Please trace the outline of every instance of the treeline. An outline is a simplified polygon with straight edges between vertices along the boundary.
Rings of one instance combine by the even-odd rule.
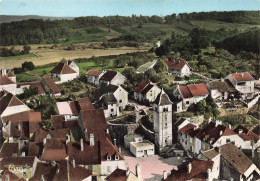
[[[29,19],[31,20],[26,20],[22,21],[7,23],[0,24],[0,36],[1,42],[0,40],[0,45],[20,45],[33,44],[45,42],[48,43],[54,43],[58,42],[59,38],[64,38],[69,36],[72,29],[69,20],[62,20],[58,21],[58,20],[53,21],[47,20],[33,19]]]
[[[216,48],[221,49],[219,48],[225,49],[231,52],[232,53],[239,53],[240,51],[244,51],[251,52],[259,54],[260,52],[260,29],[252,31],[250,31],[243,33],[230,37],[227,38],[220,42],[216,44]]]
[[[13,47],[9,48],[11,49],[5,48],[0,48],[0,56],[3,57],[14,56],[26,54],[30,53],[31,47],[27,45],[25,45],[24,47],[23,45],[23,49],[22,51],[18,50]]]
[[[201,12],[185,13],[181,13],[178,15],[174,14],[166,16],[165,19],[166,23],[172,23],[176,20],[180,19],[181,20],[211,20],[222,21],[231,23],[235,23],[254,24],[260,24],[260,18],[259,20],[260,15],[260,11],[225,11],[221,12],[213,11],[211,12]]]

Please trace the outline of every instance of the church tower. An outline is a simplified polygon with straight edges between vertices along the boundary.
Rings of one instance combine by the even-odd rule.
[[[155,136],[155,142],[156,150],[160,153],[163,148],[168,145],[172,145],[172,104],[173,104],[170,100],[168,95],[165,93],[163,89],[162,89],[160,94],[157,97],[154,102],[153,106],[154,110],[153,117],[154,126]]]

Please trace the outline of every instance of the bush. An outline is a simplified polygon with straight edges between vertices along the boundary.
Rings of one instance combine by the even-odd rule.
[[[35,66],[33,63],[34,62],[30,62],[24,61],[26,62],[22,63],[22,69],[23,71],[34,70]]]

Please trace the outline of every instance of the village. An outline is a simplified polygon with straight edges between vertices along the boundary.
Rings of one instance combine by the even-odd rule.
[[[221,111],[248,110],[257,104],[260,96],[260,81],[255,79],[249,72],[233,72],[220,79],[206,78],[206,83],[196,83],[188,84],[184,81],[177,81],[177,86],[170,95],[163,88],[149,80],[143,79],[130,91],[125,90],[127,78],[123,73],[113,70],[89,70],[80,76],[80,67],[73,61],[61,61],[40,81],[17,83],[16,76],[12,70],[1,69],[0,86],[0,104],[1,138],[0,162],[1,178],[6,181],[17,180],[84,180],[89,181],[140,180],[206,180],[210,181],[217,180],[260,180],[260,139],[259,124],[249,128],[241,124],[237,125],[217,119]],[[99,91],[94,92],[98,98],[94,100],[88,96],[82,97],[77,97],[73,100],[57,99],[64,93],[59,86],[71,82],[83,77],[87,84],[96,87]],[[152,69],[158,61],[167,67],[167,75],[175,75],[182,77],[197,74],[186,60],[164,60],[159,58],[147,69]],[[58,115],[51,115],[47,125],[42,112],[33,109],[28,105],[35,104],[41,105],[40,99],[35,98],[44,96],[56,98],[56,102],[50,103],[58,110]],[[33,88],[38,92],[23,101],[21,96],[28,90]],[[185,113],[189,110],[191,112],[198,112],[198,115],[189,115]],[[209,112],[211,116],[204,116]]]

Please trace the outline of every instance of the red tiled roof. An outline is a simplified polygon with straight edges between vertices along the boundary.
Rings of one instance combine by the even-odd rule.
[[[5,75],[0,74],[0,85],[6,85],[11,84],[15,84],[15,82],[14,82]]]
[[[186,134],[189,134],[191,130],[194,131],[196,127],[195,125],[189,123],[189,124],[186,125],[179,130],[179,132]]]
[[[208,95],[209,93],[208,89],[207,88],[204,83],[200,83],[202,84],[193,84],[185,86],[180,86],[179,88],[184,98],[190,98],[196,96],[201,96]]]
[[[50,89],[52,93],[57,94],[61,93],[61,90],[54,81],[51,77],[45,77],[47,78],[43,78],[43,79],[46,84]]]
[[[6,123],[8,121],[18,121],[16,120],[25,121],[29,121],[29,112],[33,112],[33,110],[29,110],[29,111],[22,112],[7,116],[3,117],[2,120],[2,121]]]
[[[164,61],[164,62],[168,67],[168,68],[172,69],[176,69],[181,70],[186,64],[186,62],[184,61]]]
[[[37,88],[39,96],[40,95],[45,94],[45,91],[41,83],[39,82],[33,82],[30,84],[32,88]]]
[[[234,132],[238,134],[243,140],[248,141],[259,140],[260,138],[259,136],[247,128],[241,125],[237,126],[234,130]],[[242,130],[242,133],[239,133],[240,130]]]
[[[12,137],[16,138],[20,138],[22,140],[28,140],[29,138],[29,122],[27,121],[22,121],[16,120],[18,121],[9,121],[10,127],[10,133]]]
[[[84,98],[80,98],[78,101],[79,105],[81,109],[81,110],[94,109],[95,109],[94,105],[93,105],[88,97]]]
[[[43,142],[44,138],[46,138],[48,134],[50,135],[52,139],[64,140],[64,141],[66,140],[66,136],[69,132],[70,130],[67,128],[63,128],[65,129],[51,130],[52,131],[39,130],[39,131],[35,133],[34,141],[37,142]]]
[[[232,143],[228,143],[219,147],[221,156],[223,156],[235,169],[239,171],[240,174],[244,174],[249,168],[253,163],[244,153],[233,144]]]
[[[15,76],[13,72],[10,70],[9,70],[7,74],[8,77],[14,77]]]
[[[118,168],[110,174],[106,179],[108,181],[126,181],[127,179],[126,170],[123,170]]]
[[[28,112],[29,114],[29,129],[30,133],[33,133],[39,130],[41,126],[42,119],[41,118],[41,112]]]
[[[6,169],[2,172],[1,176],[2,174],[2,180],[18,181],[25,181],[25,179],[21,178],[20,178],[12,172],[10,171],[8,170],[10,169]]]
[[[12,94],[8,92],[7,94],[3,94],[3,95],[0,100],[0,116],[3,113],[6,108],[10,106],[10,107],[13,106],[24,105],[24,103],[15,96]]]
[[[206,180],[208,177],[208,169],[211,169],[213,165],[213,161],[199,160],[194,159],[191,163],[191,169],[190,173],[189,173],[187,168],[184,168],[172,173],[173,174],[169,175],[165,181],[178,181],[195,180]]]
[[[55,129],[60,129],[64,128],[64,125],[65,119],[64,115],[51,115],[51,119],[52,127]]]
[[[100,144],[99,142],[95,142],[94,146],[90,146],[90,145],[84,142],[83,145],[83,151],[81,151],[81,147],[80,142],[70,142],[67,144],[68,154],[70,160],[75,159],[76,164],[85,165],[90,165],[99,164],[101,163],[100,156],[100,152],[99,154],[100,148]]]
[[[103,161],[107,160],[107,156],[109,155],[113,158],[110,159],[114,160],[116,155],[120,156],[119,157],[119,160],[124,160],[124,156],[118,151],[117,147],[115,147],[115,145],[107,138],[101,140],[100,145],[101,161]]]
[[[0,169],[2,170],[6,168],[6,166],[7,166],[12,163],[12,164],[17,165],[26,165],[26,164],[31,167],[33,166],[34,161],[36,157],[27,156],[25,157],[7,157],[1,160]]]
[[[46,143],[44,146],[44,150],[41,157],[41,160],[48,161],[60,161],[66,158],[67,157],[66,146],[65,142],[63,141],[58,140],[54,139],[48,139],[47,138]]]
[[[247,73],[238,73],[232,74],[232,76],[236,82],[238,82],[251,81],[255,80],[250,74],[246,72]]]
[[[18,143],[11,143],[5,142],[2,146],[0,154],[0,158],[11,157],[12,157],[12,155],[16,153],[17,154],[18,154],[19,148],[19,147]]]
[[[42,175],[44,179],[47,180],[53,180],[53,178],[56,173],[56,167],[51,165],[50,163],[46,163],[38,162],[35,170],[34,176],[31,179],[30,177],[30,181],[37,181],[41,180]]]
[[[141,93],[144,88],[151,82],[147,80],[142,80],[139,84],[135,89],[135,92],[140,93]]]
[[[96,140],[98,141],[105,138],[106,137],[107,121],[105,117],[104,112],[102,109],[94,109],[90,110],[81,110],[80,113],[81,118],[83,127],[84,129],[87,128],[87,132],[90,134],[94,134]]]
[[[143,88],[142,94],[145,94],[155,86],[152,84],[150,84],[146,86],[144,90]]]
[[[93,76],[98,77],[102,72],[103,71],[94,70],[90,70],[85,74],[88,76]]]
[[[35,156],[39,158],[40,158],[41,155],[44,147],[43,144],[43,142],[29,142],[29,146],[28,155],[31,156]]]
[[[108,71],[99,79],[102,80],[107,81],[111,81],[117,74],[117,72],[115,71]]]
[[[182,124],[186,119],[185,118],[181,118],[176,122],[175,121],[174,125],[176,128]]]
[[[59,74],[67,74],[76,73],[76,71],[70,67],[65,63],[59,63],[58,65],[53,68],[50,72],[50,73]]]
[[[219,154],[215,149],[212,149],[202,152],[203,155],[208,158],[211,159],[215,158],[218,154],[219,156]]]
[[[73,101],[69,102],[69,103],[72,113],[72,115],[76,116],[79,115],[79,111],[80,109],[77,101]]]

